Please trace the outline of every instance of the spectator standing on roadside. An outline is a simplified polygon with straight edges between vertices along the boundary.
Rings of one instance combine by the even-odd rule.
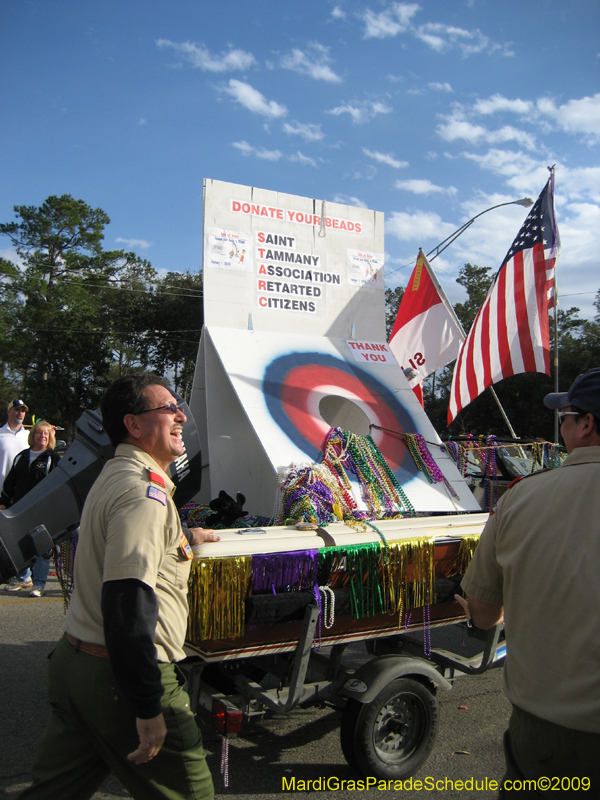
[[[15,399],[9,403],[7,413],[7,421],[0,429],[0,487],[1,487],[12,466],[15,457],[24,449],[28,447],[28,433],[23,424],[28,407],[22,399]],[[10,579],[4,588],[15,587],[21,588],[24,583],[28,589],[33,586],[31,579],[31,572],[29,567],[18,576]]]
[[[24,449],[28,447],[28,431],[22,426],[29,407],[20,399],[15,399],[8,405],[7,422],[0,429],[0,486],[2,485],[12,466],[15,456]]]
[[[21,451],[14,459],[12,466],[4,481],[0,498],[0,511],[13,505],[23,497],[55,467],[59,459],[54,451],[55,441],[54,427],[45,421],[39,421],[33,425],[28,436],[29,448]],[[8,592],[15,592],[31,588],[30,597],[39,597],[43,596],[50,567],[50,557],[37,556],[32,571],[32,580],[22,579],[6,587]]]
[[[488,629],[505,617],[507,648],[504,677],[505,690],[514,708],[504,740],[507,769],[500,797],[522,796],[513,786],[514,782],[543,779],[550,788],[552,778],[590,778],[590,796],[600,797],[600,643],[598,629],[600,550],[600,491],[600,367],[578,376],[567,393],[552,393],[543,398],[546,407],[559,410],[561,433],[568,455],[560,469],[539,471],[518,481],[500,500],[496,510],[490,517],[461,585],[469,599],[455,597],[476,626]],[[553,792],[528,790],[523,797],[551,796]]]

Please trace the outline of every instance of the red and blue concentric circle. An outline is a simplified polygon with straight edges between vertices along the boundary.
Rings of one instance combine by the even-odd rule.
[[[317,353],[294,353],[276,359],[266,367],[263,383],[263,390],[267,406],[274,420],[290,439],[314,462],[320,461],[324,439],[330,427],[319,412],[319,401],[323,396],[338,395],[352,401],[365,413],[370,423],[388,429],[391,433],[373,428],[371,434],[392,470],[396,471],[401,468],[412,474],[417,474],[412,458],[406,458],[408,451],[400,434],[407,432],[413,432],[416,428],[410,413],[404,408],[390,389],[360,367],[333,356]]]

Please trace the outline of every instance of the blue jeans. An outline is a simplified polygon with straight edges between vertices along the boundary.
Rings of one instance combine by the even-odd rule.
[[[33,588],[37,588],[43,590],[45,587],[49,572],[51,559],[38,556],[35,561],[32,570]]]
[[[19,572],[18,579],[22,582],[27,581],[32,577],[33,583],[33,588],[44,589],[46,584],[50,568],[50,558],[45,558],[38,556],[36,558],[32,568],[28,567],[20,573]]]

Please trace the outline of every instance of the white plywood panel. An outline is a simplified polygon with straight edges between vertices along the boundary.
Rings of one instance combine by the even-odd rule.
[[[220,363],[253,430],[272,471],[294,463],[313,463],[321,460],[323,442],[330,425],[321,414],[322,400],[331,396],[346,399],[363,412],[369,423],[386,428],[389,432],[373,429],[372,434],[416,510],[421,511],[478,510],[477,505],[450,457],[436,445],[440,441],[398,365],[366,362],[358,365],[346,340],[313,336],[214,328],[209,332]],[[458,500],[452,498],[443,484],[431,485],[416,467],[401,438],[403,432],[421,433],[428,441],[436,462],[459,496]],[[217,437],[211,437],[211,462],[215,446],[227,449],[228,445]],[[221,401],[215,411],[222,420],[225,406]],[[245,427],[240,423],[240,438],[247,438]],[[211,470],[211,485],[216,489]],[[261,498],[261,507],[265,507],[265,500]]]
[[[266,331],[304,332],[308,329],[314,334],[346,338],[351,335],[353,323],[357,338],[383,340],[385,335],[384,290],[384,221],[382,213],[333,203],[323,204],[323,200],[297,196],[207,179],[204,188],[204,319],[209,328],[224,327],[240,330],[248,329],[250,315],[254,328]],[[326,223],[321,231],[321,218]]]

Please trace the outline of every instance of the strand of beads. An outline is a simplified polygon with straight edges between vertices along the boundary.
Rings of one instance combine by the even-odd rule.
[[[327,629],[332,629],[335,619],[335,596],[331,587],[327,586],[319,586],[319,592],[323,594],[323,610],[322,615],[326,630]]]
[[[424,438],[421,434],[415,433],[404,433],[404,439],[417,467],[426,477],[430,484],[434,484],[443,482],[451,496],[457,499],[458,495],[441,471],[428,448]]]
[[[423,630],[424,650],[424,654],[428,659],[431,655],[431,633],[430,610],[430,606],[428,603],[423,609]]]
[[[484,510],[490,511],[494,508],[498,495],[498,481],[496,459],[495,435],[488,435],[485,439],[483,478],[482,481],[485,491],[485,506]],[[480,445],[482,445],[484,437],[480,437]]]
[[[443,444],[441,449],[445,450],[453,459],[462,477],[466,477],[468,461],[466,449],[456,442],[452,441],[448,441]]]
[[[392,517],[401,514],[414,515],[414,510],[407,497],[371,436],[363,437],[335,428],[330,430],[324,446],[324,461],[345,485],[349,486],[346,470],[356,475],[360,485],[362,496],[369,510],[370,518]]]
[[[223,776],[223,784],[226,789],[229,785],[229,741],[227,736],[223,736],[222,741],[221,766],[220,771]]]

